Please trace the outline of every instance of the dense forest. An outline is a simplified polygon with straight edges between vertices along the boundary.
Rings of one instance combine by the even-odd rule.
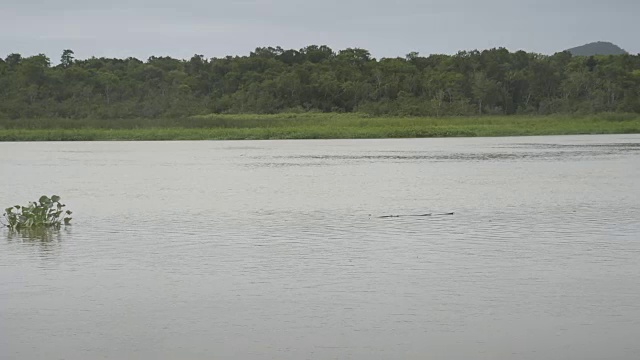
[[[186,61],[167,57],[151,57],[147,60],[99,58],[76,60],[72,50],[64,50],[58,65],[53,66],[46,55],[25,57],[13,53],[0,62],[0,118],[131,118],[182,117],[196,114],[219,113],[341,112],[359,112],[377,115],[399,115],[456,116],[473,115],[629,112],[640,113],[640,55],[577,57],[566,51],[549,56],[520,51],[512,52],[502,48],[480,51],[461,52],[455,55],[432,55],[425,57],[413,52],[404,57],[376,59],[365,49],[351,48],[336,52],[326,46],[309,46],[299,50],[284,50],[279,47],[258,48],[249,55],[207,59],[198,54]]]

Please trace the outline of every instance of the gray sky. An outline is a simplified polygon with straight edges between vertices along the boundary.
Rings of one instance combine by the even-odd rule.
[[[610,41],[635,54],[640,52],[640,0],[484,0],[397,0],[393,1],[361,0],[235,0],[109,0],[94,1],[88,0],[0,0],[0,58],[15,51],[26,56],[44,52],[56,63],[63,49],[73,49],[77,58],[98,57],[136,57],[144,60],[152,55],[188,58],[197,53],[209,58],[230,55],[245,55],[259,46],[279,46],[298,49],[310,44],[328,45],[335,50],[351,47],[367,48],[376,58],[402,56],[413,50],[425,55],[436,53],[454,54],[459,50],[484,49],[503,46],[511,50],[523,50],[547,54],[594,41]]]

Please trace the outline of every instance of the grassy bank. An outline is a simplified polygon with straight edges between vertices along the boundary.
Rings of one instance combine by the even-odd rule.
[[[605,114],[581,117],[567,116],[530,117],[526,116],[443,118],[412,117],[408,118],[388,117],[371,117],[360,114],[330,114],[306,113],[300,114],[257,115],[209,115],[178,119],[117,119],[111,120],[89,119],[34,119],[0,120],[0,141],[79,141],[102,140],[220,140],[255,139],[318,139],[341,138],[398,138],[431,137],[510,136],[632,133],[640,133],[640,114]]]

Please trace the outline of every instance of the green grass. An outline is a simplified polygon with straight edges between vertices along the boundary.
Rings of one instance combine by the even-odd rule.
[[[0,120],[0,141],[80,141],[103,140],[228,140],[251,139],[309,139],[451,137],[553,135],[587,134],[640,133],[640,114],[606,114],[587,116],[523,116],[435,118],[417,117],[372,117],[361,114],[335,114],[305,113],[301,114],[256,115],[208,115],[177,119],[118,119],[110,120],[88,119],[36,119]]]

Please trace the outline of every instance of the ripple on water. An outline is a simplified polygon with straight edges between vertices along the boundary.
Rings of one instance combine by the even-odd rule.
[[[17,234],[0,229],[0,321],[5,332],[0,345],[8,359],[63,358],[180,358],[281,358],[419,359],[424,357],[498,359],[523,358],[637,358],[640,354],[635,335],[640,327],[640,253],[638,137],[627,135],[620,137],[573,137],[267,142],[80,143],[29,144],[30,152],[0,151],[1,168],[26,180],[0,190],[0,198],[11,202],[32,196],[46,174],[48,188],[57,189],[77,215],[73,226],[45,234]],[[453,216],[378,218],[383,215],[452,212]],[[34,346],[33,338],[48,339]]]

